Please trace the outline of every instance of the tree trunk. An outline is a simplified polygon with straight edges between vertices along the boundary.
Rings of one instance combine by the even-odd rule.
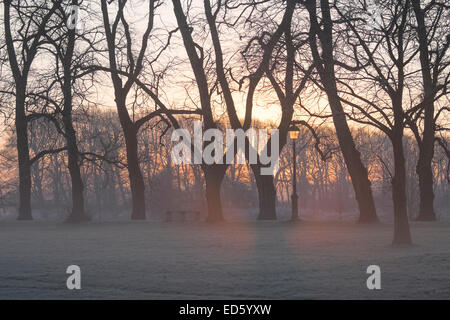
[[[16,98],[15,123],[17,139],[18,160],[19,170],[19,209],[18,220],[32,220],[31,201],[31,166],[29,153],[28,132],[28,125],[25,112],[25,89],[17,87]]]
[[[77,144],[76,133],[74,128],[72,115],[73,107],[72,84],[72,72],[71,68],[75,44],[75,29],[70,29],[68,35],[68,43],[63,63],[64,63],[64,83],[63,87],[64,103],[64,109],[62,113],[66,137],[66,141],[68,156],[68,167],[71,179],[72,205],[72,210],[67,220],[69,222],[80,222],[90,220],[85,214],[83,191],[84,188],[79,165],[79,152]],[[72,5],[77,5],[77,0],[72,0]]]
[[[276,211],[276,191],[274,185],[274,180],[272,175],[260,175],[261,166],[254,164],[251,166],[255,179],[258,192],[259,206],[259,211],[258,220],[277,220]]]
[[[206,185],[206,198],[208,211],[207,222],[220,222],[224,220],[223,215],[220,190],[221,192],[221,185],[225,175],[226,169],[226,165],[203,165],[202,167],[204,172]]]
[[[136,130],[132,127],[123,127],[125,137],[127,156],[128,171],[130,180],[130,184],[132,199],[132,214],[131,216],[132,220],[146,220],[145,195],[145,186],[144,181],[139,164],[138,155],[138,148],[137,135]]]
[[[357,150],[345,117],[342,106],[337,96],[329,95],[330,104],[332,107],[333,120],[342,154],[348,170],[349,172],[360,214],[359,221],[361,223],[372,223],[378,221],[371,188],[371,183],[369,179],[367,170],[362,162],[359,151]]]
[[[432,161],[433,151],[419,151],[419,158],[416,171],[417,171],[419,181],[420,203],[419,210],[419,214],[417,218],[418,221],[436,221],[436,216],[434,210],[434,205],[433,178],[432,167],[431,165]],[[433,143],[427,145],[422,147],[425,148],[433,147]]]
[[[85,213],[83,192],[84,188],[79,165],[79,153],[76,138],[76,134],[72,124],[72,119],[71,114],[63,114],[64,120],[63,120],[65,128],[68,157],[68,167],[71,179],[72,189],[71,187],[72,197],[72,210],[66,222],[80,222],[89,220]]]
[[[407,213],[406,186],[406,174],[405,161],[402,141],[403,133],[403,128],[394,128],[394,131],[392,141],[394,156],[394,163],[395,167],[394,172],[394,176],[392,180],[392,192],[394,207],[394,232],[393,245],[408,245],[412,244]]]
[[[332,28],[333,23],[332,20],[328,0],[321,0],[322,20],[323,30],[320,28],[316,11],[316,1],[310,1],[305,3],[309,13],[311,26],[310,46],[317,69],[331,108],[333,120],[339,143],[352,183],[359,209],[360,214],[359,223],[370,223],[378,221],[371,188],[371,184],[368,178],[368,172],[361,160],[360,154],[356,147],[347,122],[337,89],[334,66]],[[316,34],[321,42],[322,55],[317,47]]]
[[[434,199],[433,184],[432,161],[434,153],[435,126],[434,113],[434,103],[435,95],[431,72],[431,68],[429,59],[428,40],[425,22],[424,11],[421,9],[420,0],[413,0],[412,3],[417,22],[419,43],[419,52],[424,93],[424,113],[423,134],[422,141],[418,141],[419,147],[419,157],[416,170],[419,178],[420,200],[420,205],[419,214],[416,220],[423,221],[432,221],[436,220],[433,203]]]
[[[137,130],[134,124],[131,120],[127,111],[125,101],[126,97],[121,97],[116,91],[116,104],[120,122],[124,135],[126,148],[127,166],[129,175],[131,195],[132,197],[132,209],[131,220],[146,220],[145,190],[145,186],[139,163],[138,152]]]

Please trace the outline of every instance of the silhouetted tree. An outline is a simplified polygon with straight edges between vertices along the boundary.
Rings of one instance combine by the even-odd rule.
[[[406,125],[406,117],[407,107],[404,102],[404,96],[408,89],[407,84],[409,76],[407,69],[417,51],[412,48],[412,33],[409,24],[411,13],[408,0],[404,1],[388,1],[379,7],[381,20],[373,26],[367,26],[365,20],[358,15],[361,9],[357,7],[339,6],[335,7],[341,18],[346,22],[347,31],[346,36],[353,41],[348,41],[349,46],[353,48],[352,57],[354,66],[357,70],[353,78],[347,77],[347,81],[339,81],[342,101],[353,109],[348,116],[354,121],[375,126],[388,136],[392,144],[394,160],[394,171],[392,177],[392,194],[394,206],[394,244],[411,244],[411,237],[409,227],[407,210],[405,157],[403,143],[404,132]],[[359,87],[355,87],[349,79],[355,79]],[[385,57],[381,61],[379,57]]]
[[[447,52],[450,45],[450,40],[449,29],[447,23],[448,15],[445,14],[445,4],[437,1],[432,1],[423,8],[419,0],[411,0],[411,4],[413,8],[415,16],[421,68],[423,92],[423,99],[420,103],[415,114],[408,119],[410,127],[414,134],[419,147],[419,158],[417,164],[417,172],[419,181],[420,199],[419,215],[416,220],[425,221],[432,221],[436,219],[434,207],[434,202],[432,163],[434,152],[436,124],[438,117],[442,110],[436,111],[436,100],[446,94],[449,80],[449,72],[450,60]],[[423,112],[423,129],[420,133],[420,124],[417,123],[420,118]],[[441,41],[443,37],[445,40]]]
[[[368,223],[377,221],[376,212],[370,183],[367,170],[361,160],[360,154],[356,147],[347,122],[343,107],[338,94],[337,85],[336,66],[347,67],[343,62],[337,60],[334,56],[335,43],[333,38],[334,26],[329,4],[327,0],[320,0],[320,4],[321,20],[319,21],[317,10],[318,4],[316,0],[307,0],[303,2],[309,13],[310,23],[310,37],[309,42],[316,69],[319,75],[321,84],[328,98],[339,143],[346,165],[350,175],[358,204],[360,215],[359,221],[363,223]]]
[[[4,8],[4,30],[9,62],[13,76],[15,85],[14,89],[15,101],[15,123],[17,138],[18,166],[19,166],[19,220],[32,220],[31,203],[31,165],[28,141],[28,121],[26,109],[27,87],[31,68],[40,48],[43,36],[47,31],[47,25],[61,1],[44,2],[36,3],[33,1],[24,1],[14,2],[10,0],[5,0],[3,4]]]

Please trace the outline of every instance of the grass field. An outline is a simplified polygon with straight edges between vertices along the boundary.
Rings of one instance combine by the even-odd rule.
[[[392,225],[386,224],[366,226],[348,222],[305,222],[297,224],[286,222],[236,222],[217,225],[189,222],[115,222],[78,225],[44,222],[0,222],[0,298],[5,299],[80,299],[94,298],[155,299],[347,299],[396,299],[401,298],[450,299],[450,222],[411,223],[414,246],[409,248],[391,247]],[[81,267],[81,290],[67,290],[65,269],[73,263]],[[368,290],[366,286],[366,267],[373,264],[381,266],[381,290]]]

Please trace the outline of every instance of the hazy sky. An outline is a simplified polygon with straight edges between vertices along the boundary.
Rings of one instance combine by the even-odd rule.
[[[169,56],[182,64],[173,70],[167,77],[167,84],[161,89],[166,93],[163,97],[164,101],[170,105],[182,107],[185,102],[187,93],[186,87],[193,77],[190,65],[179,33],[176,33],[172,39],[170,49],[163,55],[162,60],[167,59]],[[146,1],[131,1],[126,11],[126,16],[129,21],[137,40],[136,44],[140,44],[142,34],[146,29],[148,6]],[[255,107],[253,113],[254,118],[266,121],[278,121],[281,113],[276,96],[261,95],[255,97]],[[157,34],[161,39],[160,44],[165,41],[167,34],[167,30],[174,30],[177,25],[171,1],[165,1],[163,5],[157,9],[156,13],[154,34]],[[115,108],[113,94],[109,77],[105,77],[105,86],[98,88],[96,94],[101,105],[108,107]],[[235,101],[238,107],[240,115],[244,116],[244,109],[242,106],[245,102],[245,94],[235,93]],[[229,41],[236,38],[231,35],[226,35],[222,34],[221,37],[226,39],[224,43],[225,52],[238,49]],[[194,11],[198,11],[203,10],[203,1],[199,0],[193,0],[193,7]],[[192,97],[198,95],[196,87],[191,85],[188,91]],[[91,22],[93,17],[88,17],[82,13],[80,18],[84,21],[87,20]],[[226,110],[217,106],[216,111],[220,114]],[[154,50],[154,46],[149,45],[148,53]],[[100,7],[94,9],[100,13]],[[202,33],[198,28],[194,31]],[[246,93],[244,89],[242,93]],[[110,13],[115,11],[110,10]]]

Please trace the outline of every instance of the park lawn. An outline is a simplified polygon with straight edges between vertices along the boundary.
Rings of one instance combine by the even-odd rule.
[[[94,222],[78,225],[49,222],[31,222],[1,221],[0,226],[0,299],[89,299],[287,299],[450,299],[450,222],[425,223],[411,222],[414,247],[391,247],[392,224],[360,225],[353,222],[302,222],[294,224],[285,221],[269,222],[229,222],[211,226],[203,222]],[[66,268],[73,263],[81,268],[81,290],[67,290],[66,285]],[[368,265],[379,265],[381,269],[381,290],[368,290],[366,284]]]

